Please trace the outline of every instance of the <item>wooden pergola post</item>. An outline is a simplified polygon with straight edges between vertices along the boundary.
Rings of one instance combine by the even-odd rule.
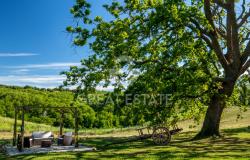
[[[76,148],[79,147],[78,138],[78,112],[76,107],[74,112],[75,114],[75,137],[74,135],[75,142],[75,146]]]
[[[19,150],[23,151],[24,145],[24,119],[25,109],[26,108],[22,107],[22,118],[21,131],[21,149]]]
[[[13,135],[13,146],[16,146],[16,142],[17,132],[17,128],[16,130],[17,126],[17,114],[18,110],[16,106],[15,108],[14,118],[14,122]]]
[[[59,135],[62,136],[63,132],[63,125],[64,121],[63,123],[64,119],[64,110],[63,112],[62,110],[61,115],[60,128]]]

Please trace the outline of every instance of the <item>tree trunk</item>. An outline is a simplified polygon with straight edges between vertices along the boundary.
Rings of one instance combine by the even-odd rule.
[[[212,97],[209,107],[208,107],[201,131],[198,133],[194,139],[199,139],[208,137],[213,136],[220,136],[219,128],[220,124],[221,117],[223,110],[225,106],[225,99],[222,97],[216,95]]]
[[[211,99],[210,103],[206,112],[205,118],[203,124],[201,131],[193,138],[196,139],[200,139],[209,137],[214,136],[220,136],[220,132],[219,130],[221,117],[223,110],[224,109],[226,105],[226,101],[225,96],[230,97],[232,94],[234,88],[235,82],[236,81],[231,81],[227,82],[224,82],[222,85],[222,89],[219,90],[218,94],[213,95]]]

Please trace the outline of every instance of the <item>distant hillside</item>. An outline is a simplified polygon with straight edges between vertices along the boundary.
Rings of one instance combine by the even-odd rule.
[[[22,106],[33,108],[27,111],[25,115],[25,120],[31,122],[45,124],[49,126],[58,126],[61,119],[60,109],[52,108],[53,107],[69,107],[74,106],[78,108],[79,122],[80,128],[105,128],[124,127],[140,125],[144,124],[148,124],[145,120],[142,113],[138,111],[139,108],[128,106],[123,107],[110,104],[105,104],[103,100],[105,96],[100,99],[100,97],[96,97],[92,95],[91,104],[87,105],[86,99],[74,99],[74,91],[63,89],[43,89],[31,87],[28,86],[24,87],[8,86],[0,85],[0,116],[5,117],[14,118],[14,108],[17,107],[24,107]],[[236,121],[238,113],[240,113],[238,107],[226,109],[223,114],[224,118],[222,120],[221,126],[224,127],[224,124],[239,126],[239,122],[244,122],[243,125],[250,121],[247,117],[250,117],[250,112],[248,111],[241,115],[245,118],[241,120],[239,116],[238,122]],[[66,128],[74,128],[74,121],[75,115],[69,110],[64,116],[64,124]],[[181,122],[181,126],[183,123],[185,128],[194,127],[195,125],[192,120]],[[0,131],[10,130],[7,120],[6,125],[0,126]],[[99,95],[111,94],[113,93],[102,91],[98,91],[95,95],[101,94]],[[21,118],[21,114],[19,111],[18,117]]]
[[[31,121],[40,123],[44,123],[52,125],[58,124],[58,119],[60,115],[54,110],[50,107],[64,107],[64,106],[69,108],[74,99],[74,95],[72,91],[67,90],[53,89],[42,89],[26,86],[27,87],[7,86],[0,85],[0,115],[7,117],[14,117],[14,113],[15,107],[27,107],[31,108],[25,113],[25,119]],[[66,123],[66,125],[70,125],[74,122],[69,120],[69,124]],[[68,119],[71,117],[67,116],[64,118]],[[20,118],[20,111],[18,115]],[[37,109],[31,109],[35,107]]]
[[[69,108],[73,106],[78,108],[79,122],[80,128],[90,128],[94,127],[98,128],[102,127],[109,128],[114,127],[119,125],[119,119],[115,116],[113,112],[114,110],[113,106],[107,106],[107,108],[99,105],[99,102],[93,97],[93,102],[92,106],[88,106],[85,99],[75,99],[74,91],[70,90],[57,88],[58,89],[44,89],[27,86],[23,87],[13,86],[8,86],[0,85],[0,116],[14,118],[14,113],[15,107],[29,107],[30,109],[26,112],[25,116],[25,120],[38,123],[42,123],[54,126],[58,126],[61,119],[60,109],[55,108],[58,107],[69,107]],[[65,127],[72,128],[74,127],[74,121],[75,115],[70,109],[66,109],[67,114],[64,114],[64,123]],[[104,94],[108,92],[102,91],[98,91],[94,94]],[[19,111],[18,117],[21,118],[21,114]]]

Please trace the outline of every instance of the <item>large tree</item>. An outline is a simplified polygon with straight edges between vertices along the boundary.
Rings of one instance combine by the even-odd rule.
[[[114,1],[111,5],[103,5],[106,9],[113,17],[109,20],[103,20],[101,16],[97,16],[91,20],[90,16],[90,4],[84,0],[77,0],[71,11],[77,21],[75,26],[69,27],[66,30],[74,35],[74,44],[79,46],[88,45],[95,53],[88,58],[82,60],[82,67],[72,67],[70,71],[64,73],[68,76],[65,85],[78,85],[79,90],[89,93],[94,90],[96,86],[101,84],[107,86],[112,83],[118,91],[123,85],[123,80],[130,84],[127,89],[136,88],[147,93],[157,92],[164,93],[167,89],[172,95],[172,101],[177,102],[183,100],[191,102],[200,103],[208,106],[202,128],[197,137],[203,137],[219,135],[219,126],[222,113],[228,99],[233,93],[235,85],[240,76],[250,67],[250,43],[249,39],[250,34],[248,21],[250,16],[249,2],[245,0],[238,1],[234,0],[151,0],[126,0],[123,2]],[[193,105],[186,105],[183,110],[186,111]]]

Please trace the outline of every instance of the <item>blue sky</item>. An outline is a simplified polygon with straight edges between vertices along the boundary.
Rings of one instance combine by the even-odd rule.
[[[65,32],[65,28],[73,23],[73,19],[69,11],[75,1],[73,0],[1,0],[0,11],[0,84],[13,85],[17,85],[21,86],[28,85],[39,87],[45,87],[52,88],[62,84],[64,77],[58,74],[62,71],[67,69],[72,65],[79,65],[80,59],[88,56],[92,52],[86,47],[77,48],[71,45],[71,36]],[[103,8],[101,7],[105,0],[92,1],[92,12],[106,16]]]
[[[24,86],[29,85],[38,87],[53,88],[61,85],[64,78],[63,76],[58,74],[62,71],[69,69],[69,66],[74,65],[79,65],[81,59],[91,54],[91,51],[86,47],[77,48],[71,45],[71,36],[64,31],[66,27],[74,23],[72,16],[69,11],[74,4],[75,0],[1,0],[0,7],[0,84]],[[101,4],[113,2],[110,0],[89,0],[92,5],[92,16],[100,15],[107,20],[111,18],[103,8]]]

